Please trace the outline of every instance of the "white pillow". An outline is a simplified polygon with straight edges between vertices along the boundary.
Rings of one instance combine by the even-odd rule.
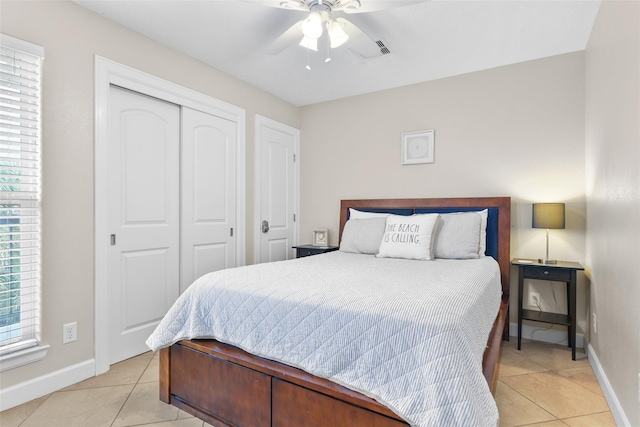
[[[477,212],[460,212],[456,213],[441,214],[441,219],[436,227],[433,249],[435,258],[452,259],[472,259],[479,258],[481,226],[482,220],[481,215]]]
[[[484,210],[476,212],[481,215],[481,223],[480,244],[480,248],[479,257],[485,257],[487,237],[486,235],[488,215],[488,209],[484,209]]]
[[[439,214],[419,214],[421,215],[403,216],[392,215],[386,218],[386,226],[377,256],[381,258],[398,258],[424,260],[429,260],[433,259],[432,250],[432,241],[434,228],[440,216]]]
[[[382,217],[372,217],[374,218],[356,219],[351,219],[347,221],[344,227],[340,244],[340,251],[363,254],[377,254],[379,249],[383,234],[385,230],[386,218]]]
[[[390,213],[383,213],[371,212],[361,211],[351,208],[349,208],[349,219],[356,219],[379,218],[385,218],[393,214]]]

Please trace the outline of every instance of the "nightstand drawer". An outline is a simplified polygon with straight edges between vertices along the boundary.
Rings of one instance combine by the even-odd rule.
[[[314,248],[297,248],[297,255],[299,258],[313,255],[318,254],[323,252],[319,250]]]
[[[524,266],[524,278],[558,281],[569,282],[571,279],[571,270],[567,270],[555,268],[549,268],[537,266]]]

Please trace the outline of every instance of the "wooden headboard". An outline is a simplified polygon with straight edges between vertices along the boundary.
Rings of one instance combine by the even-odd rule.
[[[475,211],[488,209],[487,236],[487,254],[495,258],[500,266],[503,301],[508,302],[509,296],[510,282],[509,278],[510,264],[510,213],[511,201],[510,197],[487,197],[485,198],[444,198],[422,199],[380,199],[358,200],[342,200],[340,214],[340,229],[339,238],[342,239],[342,232],[349,215],[349,208],[371,212],[384,212],[402,215],[411,215],[417,213],[432,213],[437,212],[441,213],[467,211]]]

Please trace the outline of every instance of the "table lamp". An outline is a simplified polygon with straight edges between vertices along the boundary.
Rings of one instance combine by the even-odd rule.
[[[556,264],[557,260],[549,259],[549,229],[565,229],[565,203],[534,203],[532,211],[532,228],[542,228],[546,229],[546,258],[537,260],[543,264]]]

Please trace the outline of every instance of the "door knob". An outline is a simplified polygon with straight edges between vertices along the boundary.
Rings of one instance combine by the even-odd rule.
[[[262,233],[267,233],[269,230],[269,224],[267,220],[263,220],[261,224],[261,229]]]

